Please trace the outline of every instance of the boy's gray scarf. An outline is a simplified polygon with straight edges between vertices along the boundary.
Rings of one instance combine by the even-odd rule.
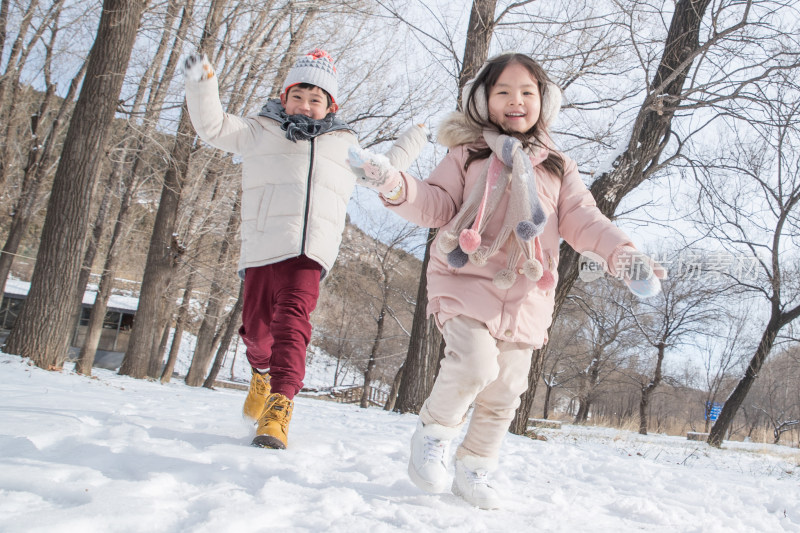
[[[270,99],[262,108],[258,115],[277,120],[282,130],[286,131],[286,138],[294,142],[301,140],[307,140],[332,131],[343,130],[353,130],[345,122],[336,117],[334,113],[330,113],[324,118],[319,120],[308,117],[304,115],[287,115],[279,99]]]

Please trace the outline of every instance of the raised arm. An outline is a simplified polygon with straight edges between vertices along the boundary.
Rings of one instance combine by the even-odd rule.
[[[184,62],[184,75],[187,106],[192,123],[199,136],[206,142],[224,151],[242,154],[248,151],[254,144],[256,137],[257,120],[250,118],[244,118],[229,114],[223,111],[219,96],[218,82],[213,69],[206,57],[198,54],[191,54]]]

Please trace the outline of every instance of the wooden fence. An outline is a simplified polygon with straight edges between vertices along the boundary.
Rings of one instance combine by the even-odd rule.
[[[360,403],[363,392],[363,386],[355,386],[344,389],[339,389],[333,392],[333,394],[337,402],[344,403]],[[372,405],[382,407],[385,405],[388,398],[388,393],[380,389],[372,387],[368,387],[368,402]]]

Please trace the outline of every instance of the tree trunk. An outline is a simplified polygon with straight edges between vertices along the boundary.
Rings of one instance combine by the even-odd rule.
[[[10,51],[6,66],[6,70],[0,78],[0,116],[4,117],[4,131],[0,132],[0,188],[5,183],[8,172],[8,168],[12,162],[10,158],[12,149],[17,145],[16,127],[14,129],[15,101],[25,60],[19,57],[22,53],[28,30],[30,29],[32,20],[38,9],[39,0],[31,0],[25,7],[25,11],[19,23],[19,30]]]
[[[764,331],[760,342],[746,370],[744,375],[728,398],[724,403],[721,411],[709,434],[707,441],[711,446],[720,447],[726,433],[729,429],[737,413],[759,373],[763,364],[770,352],[777,336],[781,328],[795,319],[800,313],[800,307],[796,307],[787,313],[782,313],[774,306],[772,316]]]
[[[194,276],[190,272],[183,294],[182,303],[178,311],[178,315],[175,321],[174,332],[166,364],[161,374],[160,379],[161,383],[165,383],[169,382],[173,374],[182,341],[182,335],[184,330],[193,290]]]
[[[657,169],[662,150],[670,140],[671,124],[675,110],[683,99],[682,89],[693,60],[699,50],[699,29],[710,0],[679,0],[675,7],[661,62],[634,124],[627,148],[614,162],[611,170],[601,175],[591,186],[590,190],[601,212],[611,218],[624,197],[640,185]],[[556,288],[553,324],[578,275],[579,254],[564,241],[560,247],[558,272],[559,280]],[[546,351],[546,347],[534,351],[529,385],[510,429],[513,433],[522,434],[526,431],[530,407],[535,394]]]
[[[658,351],[656,365],[653,378],[648,385],[642,387],[639,414],[639,433],[642,435],[647,435],[648,420],[647,415],[647,408],[649,404],[649,400],[652,393],[660,384],[662,380],[662,369],[666,346],[662,341],[657,347]]]
[[[427,316],[427,267],[431,252],[430,247],[437,232],[432,228],[429,232],[420,278],[410,340],[398,395],[395,407],[395,411],[418,413],[432,388],[438,368],[438,363],[444,352],[444,345],[441,333],[438,329],[433,318]],[[459,91],[471,79],[486,60],[494,26],[494,16],[497,0],[473,0],[458,85]]]
[[[225,328],[210,372],[203,385],[205,388],[212,388],[216,380],[223,363],[225,356],[228,352],[231,340],[238,328],[241,318],[243,302],[243,283],[240,283],[239,293],[235,304],[226,320]],[[231,367],[231,375],[233,378],[233,366],[235,362],[235,352]]]
[[[86,240],[84,252],[83,264],[78,277],[77,289],[75,295],[74,313],[72,320],[72,330],[77,332],[82,314],[82,307],[83,297],[89,282],[99,243],[102,237],[105,218],[111,198],[111,188],[106,185],[95,219],[92,229]],[[90,357],[85,357],[88,368],[81,361],[81,355],[75,366],[76,371],[85,375],[91,375],[91,369],[94,361],[96,346]],[[97,336],[94,343],[98,341],[107,306],[101,302],[102,314],[99,318]],[[92,326],[92,317],[97,311],[97,299],[90,314],[89,325]],[[111,287],[105,287],[110,296]],[[96,298],[100,296],[99,290]]]
[[[0,3],[0,57],[4,57],[4,50],[7,33],[7,26],[10,0],[3,0]]]
[[[77,372],[87,375],[91,375],[91,370],[102,330],[102,326],[108,303],[114,285],[116,272],[120,256],[120,242],[127,220],[133,191],[130,182],[123,185],[125,191],[120,202],[120,207],[110,241],[94,304],[87,329],[84,345],[81,350],[76,368]]]
[[[362,390],[362,394],[360,402],[360,407],[365,408],[369,407],[369,400],[374,370],[378,353],[383,335],[384,325],[388,302],[388,281],[384,280],[383,291],[383,297],[381,309],[377,321],[377,330],[374,342],[370,354],[366,370],[364,374],[364,384]]]
[[[459,96],[465,84],[476,75],[480,68],[487,59],[489,48],[495,25],[494,15],[496,10],[497,0],[473,0],[468,26],[467,40],[463,56],[462,67],[458,82]]]
[[[213,351],[213,339],[217,330],[218,316],[220,312],[220,303],[226,294],[222,278],[229,275],[225,269],[219,268],[215,270],[204,316],[197,337],[197,342],[191,364],[185,380],[186,384],[190,386],[199,386],[204,383],[204,378],[211,362]],[[240,221],[240,204],[241,192],[239,192],[236,199],[227,224],[225,235],[236,235],[239,229]],[[226,265],[229,255],[229,239],[222,239],[217,260],[218,265]]]
[[[641,391],[641,395],[639,405],[639,434],[643,435],[647,435],[648,419],[647,414],[647,410],[649,405],[650,391],[649,387],[642,387]]]
[[[579,398],[579,408],[574,420],[574,424],[583,424],[587,422],[591,406],[591,402],[589,398],[585,397],[586,398]]]
[[[549,413],[550,403],[553,388],[550,384],[546,383],[545,395],[543,408],[543,412],[542,416],[546,421],[549,417]]]
[[[197,338],[197,342],[192,362],[185,381],[188,386],[199,386],[203,384],[209,364],[212,359],[214,338],[217,331],[217,325],[219,321],[220,303],[226,293],[220,281],[215,279],[212,285],[208,302]]]
[[[146,378],[150,369],[158,368],[152,361],[161,355],[153,352],[154,338],[158,330],[158,312],[161,296],[167,292],[168,286],[182,251],[174,236],[180,197],[183,189],[195,135],[190,120],[184,99],[182,104],[175,141],[171,150],[170,165],[164,176],[164,183],[152,233],[141,288],[139,304],[129,346],[118,373],[138,378]],[[224,8],[227,0],[213,0],[209,11],[200,45],[200,50],[208,50],[220,27]]]
[[[400,384],[404,370],[404,365],[401,365],[396,374],[393,380],[391,389],[386,402],[384,406],[384,410],[389,411],[393,410],[396,402]]]
[[[51,193],[29,294],[16,323],[7,340],[5,351],[30,358],[39,367],[61,369],[66,357],[72,332],[72,316],[78,277],[82,264],[84,241],[88,226],[88,206],[91,202],[95,178],[106,143],[145,2],[141,0],[105,0],[96,39],[88,58],[87,72],[66,137]]]
[[[403,413],[418,413],[430,392],[433,381],[430,377],[431,360],[438,351],[442,338],[432,319],[428,318],[426,313],[427,293],[426,272],[430,257],[430,245],[436,233],[434,229],[428,232],[428,240],[421,268],[421,274],[408,349],[406,358],[394,410]]]
[[[73,100],[85,72],[88,63],[84,62],[76,75],[72,80],[67,93],[44,141],[41,150],[31,151],[28,164],[24,170],[22,182],[22,191],[15,205],[13,218],[8,233],[6,242],[0,255],[0,294],[3,294],[5,286],[13,261],[23,237],[27,230],[33,215],[33,209],[47,170],[54,157],[55,147],[62,130],[65,118],[70,114],[74,104]]]

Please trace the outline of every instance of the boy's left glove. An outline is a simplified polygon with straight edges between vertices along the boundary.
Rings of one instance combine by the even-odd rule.
[[[392,166],[389,160],[386,156],[371,152],[356,145],[351,145],[348,151],[348,162],[355,169],[362,170],[358,174],[357,184],[370,188],[377,191],[385,196],[392,196],[392,192],[399,189],[402,185],[402,178],[400,172]]]
[[[632,293],[640,298],[648,298],[658,295],[661,290],[660,279],[666,279],[667,275],[666,269],[648,256],[629,246],[624,246],[617,256],[616,265],[617,272]]]
[[[214,75],[214,69],[205,54],[193,53],[188,56],[184,61],[184,66],[183,70],[185,79],[188,81],[200,82],[212,78]]]

